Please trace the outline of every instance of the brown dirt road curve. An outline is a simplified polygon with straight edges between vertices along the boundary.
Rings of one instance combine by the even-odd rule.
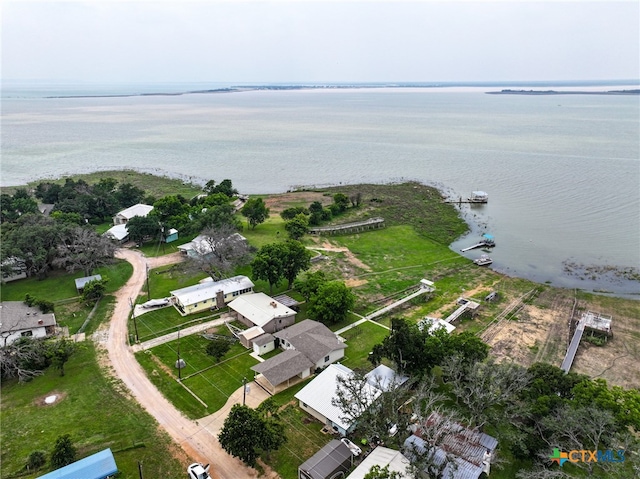
[[[258,477],[258,473],[224,451],[212,433],[178,411],[152,384],[135,358],[127,340],[128,335],[127,322],[130,309],[129,298],[135,300],[145,284],[147,265],[151,268],[180,261],[180,255],[168,255],[164,257],[147,259],[141,253],[131,250],[119,249],[116,256],[133,264],[133,275],[129,280],[116,294],[116,304],[110,324],[106,346],[108,353],[108,358],[114,374],[118,377],[144,409],[156,419],[160,425],[186,453],[194,461],[211,464],[210,474],[213,478],[222,479],[253,478]]]

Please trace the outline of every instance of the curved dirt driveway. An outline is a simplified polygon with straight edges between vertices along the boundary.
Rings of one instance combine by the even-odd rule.
[[[145,284],[147,265],[151,268],[180,261],[180,254],[147,259],[141,253],[131,250],[119,249],[116,256],[133,264],[133,274],[129,281],[116,293],[116,304],[110,324],[106,347],[108,351],[108,358],[114,373],[129,390],[135,398],[186,453],[194,461],[211,464],[211,476],[220,479],[253,478],[257,477],[257,471],[244,465],[241,461],[229,455],[222,449],[214,435],[205,428],[184,416],[161,394],[149,380],[141,367],[135,359],[132,351],[127,342],[128,335],[127,322],[130,309],[129,298],[135,300]]]

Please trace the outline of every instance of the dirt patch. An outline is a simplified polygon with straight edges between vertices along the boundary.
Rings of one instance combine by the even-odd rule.
[[[568,329],[565,325],[568,317],[566,311],[544,310],[534,306],[526,306],[518,315],[519,320],[505,320],[496,334],[488,343],[491,348],[491,355],[501,360],[512,360],[527,367],[537,361],[543,361],[560,366],[565,351],[564,347],[568,336]]]
[[[364,270],[368,272],[372,271],[371,267],[366,264],[360,260],[346,247],[338,247],[334,245],[328,241],[324,241],[319,249],[325,251],[340,252],[344,253],[346,260],[351,264],[356,267]]]
[[[286,209],[295,206],[302,206],[307,207],[313,202],[318,201],[326,206],[334,202],[332,196],[325,196],[323,193],[310,191],[305,191],[303,192],[294,192],[275,195],[270,196],[264,200],[265,204],[269,209],[271,214],[279,214]]]
[[[368,283],[368,281],[364,279],[349,279],[345,281],[345,285],[350,288],[354,288]]]
[[[491,348],[490,354],[501,360],[512,360],[527,367],[536,362],[544,362],[558,366],[562,364],[570,338],[569,322],[574,308],[574,297],[551,290],[541,295],[532,305],[526,305],[516,313],[517,320],[504,320],[487,342]],[[586,332],[578,349],[571,371],[586,375],[592,379],[603,378],[610,384],[628,388],[640,388],[640,371],[637,367],[640,356],[638,321],[631,312],[616,310],[608,310],[606,303],[599,304],[597,299],[586,301],[578,301],[577,314],[573,317],[580,317],[580,311],[592,310],[611,315],[613,319],[612,325],[613,335],[603,346],[597,346],[585,340]]]
[[[38,397],[32,403],[38,406],[49,407],[59,403],[68,397],[66,392],[56,391],[51,391],[45,395]]]

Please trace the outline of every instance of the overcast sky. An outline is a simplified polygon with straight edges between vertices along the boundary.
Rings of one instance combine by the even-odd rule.
[[[2,79],[108,82],[308,82],[493,81],[635,79],[640,78],[640,1],[494,1],[353,1],[183,1],[44,1],[2,1]]]

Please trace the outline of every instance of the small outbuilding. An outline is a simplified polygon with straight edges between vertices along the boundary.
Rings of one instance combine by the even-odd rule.
[[[120,243],[126,242],[129,236],[129,233],[126,224],[117,224],[112,227],[102,235],[112,239]]]
[[[102,280],[101,275],[97,274],[98,275],[94,275],[75,279],[75,284],[77,292],[80,294],[82,293],[86,284],[92,281],[98,281]]]
[[[118,471],[114,456],[113,455],[111,449],[106,449],[97,453],[70,464],[61,468],[39,477],[38,479],[105,479],[114,476]]]
[[[172,228],[170,229],[169,229],[168,233],[165,237],[165,243],[169,243],[178,240],[178,230]]]
[[[378,466],[382,469],[386,467],[390,473],[394,472],[398,474],[398,479],[408,479],[412,476],[406,471],[410,464],[408,459],[399,451],[381,446],[377,446],[345,479],[364,479],[373,466]]]
[[[339,440],[333,439],[315,454],[301,465],[298,467],[298,479],[329,479],[343,477],[350,468],[352,464],[352,454],[348,447]]]

